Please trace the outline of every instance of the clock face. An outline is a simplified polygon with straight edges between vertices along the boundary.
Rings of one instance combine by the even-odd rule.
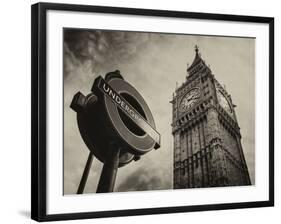
[[[219,103],[223,108],[224,109],[230,114],[232,114],[232,110],[229,102],[223,93],[219,90],[218,89],[217,94]]]
[[[179,107],[179,110],[183,112],[187,110],[191,107],[199,100],[200,96],[201,93],[199,88],[196,88],[192,89],[184,95],[182,99],[181,100]]]

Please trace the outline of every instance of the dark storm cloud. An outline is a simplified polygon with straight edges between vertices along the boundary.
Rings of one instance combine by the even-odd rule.
[[[153,190],[157,190],[170,189],[171,187],[170,178],[166,178],[164,173],[156,169],[152,170],[143,169],[139,169],[134,172],[122,181],[124,182],[117,186],[116,191],[120,192],[129,191],[136,191]]]
[[[74,66],[80,64],[90,63],[90,67],[92,72],[101,72],[105,66],[113,67],[117,67],[123,62],[130,63],[130,60],[142,49],[146,46],[146,42],[150,39],[151,33],[145,33],[141,35],[137,35],[132,32],[125,32],[117,31],[113,32],[107,31],[84,31],[73,29],[66,29],[64,35],[64,61],[65,79],[69,74],[69,73]]]

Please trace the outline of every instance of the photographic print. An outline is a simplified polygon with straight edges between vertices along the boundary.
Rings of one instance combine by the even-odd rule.
[[[63,111],[64,115],[63,182],[63,195],[82,193],[128,192],[158,190],[168,190],[255,185],[255,38],[234,36],[214,36],[190,34],[160,33],[67,28],[63,28]]]

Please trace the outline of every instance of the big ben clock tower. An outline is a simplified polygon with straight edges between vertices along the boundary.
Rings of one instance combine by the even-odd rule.
[[[186,81],[176,89],[171,102],[173,106],[173,110],[172,133],[174,137],[174,189],[204,187],[234,186],[249,185],[251,184],[247,166],[244,156],[242,147],[240,130],[235,112],[235,106],[232,101],[231,97],[216,79],[209,68],[201,57],[197,46],[195,46],[195,57],[193,62],[187,69],[187,74]]]

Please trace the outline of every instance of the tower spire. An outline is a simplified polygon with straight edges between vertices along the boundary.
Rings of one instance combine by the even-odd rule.
[[[196,69],[195,68],[201,65],[204,65],[205,64],[201,57],[200,53],[199,52],[199,48],[197,44],[194,47],[195,52],[195,56],[193,61],[191,65],[187,68],[187,71],[189,75],[192,75],[196,73]]]

